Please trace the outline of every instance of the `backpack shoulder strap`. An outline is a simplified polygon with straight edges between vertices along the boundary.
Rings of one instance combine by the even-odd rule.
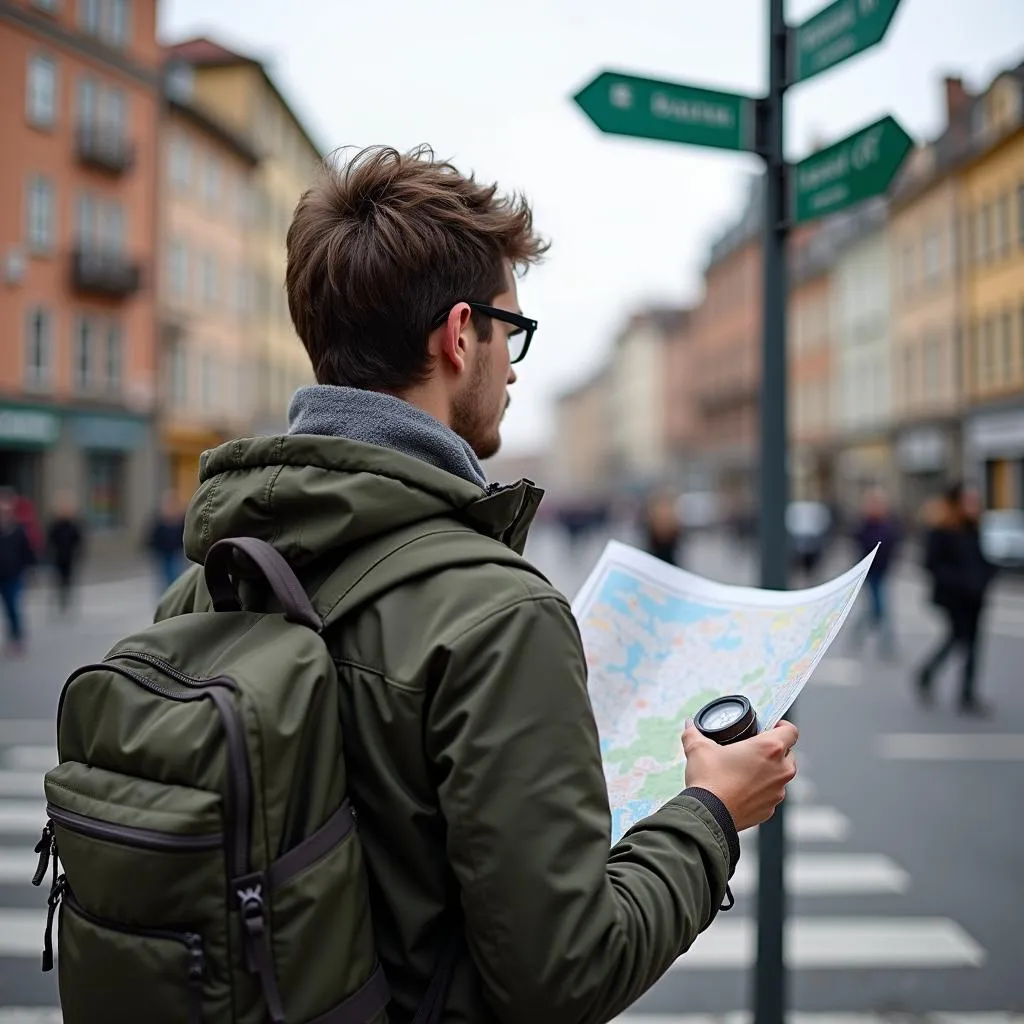
[[[513,566],[533,574],[546,581],[546,577],[532,564],[500,541],[478,533],[469,526],[453,518],[440,518],[427,524],[419,523],[393,531],[356,548],[316,589],[312,600],[326,628],[357,607],[376,599],[400,584],[452,567],[491,563]]]

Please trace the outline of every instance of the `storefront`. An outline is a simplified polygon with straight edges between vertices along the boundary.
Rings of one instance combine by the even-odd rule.
[[[50,517],[59,495],[66,494],[74,499],[90,533],[90,556],[101,559],[115,553],[140,550],[135,539],[142,536],[156,499],[152,430],[147,418],[120,412],[98,412],[76,408],[31,406],[10,403],[0,404],[0,485],[12,486],[31,502],[41,524]]]
[[[956,425],[949,423],[930,423],[908,427],[897,434],[895,448],[895,460],[898,477],[900,511],[911,521],[916,521],[928,502],[941,493],[951,481],[960,477],[963,471],[963,461],[960,454],[960,434]]]
[[[215,430],[180,427],[169,425],[162,429],[160,439],[164,457],[163,487],[175,493],[182,505],[189,502],[199,482],[199,464],[202,453],[219,445],[230,439],[228,434]]]
[[[995,509],[1024,508],[1024,408],[1003,408],[993,411],[976,413],[969,416],[965,430],[965,458],[971,478],[982,490],[985,507]]]

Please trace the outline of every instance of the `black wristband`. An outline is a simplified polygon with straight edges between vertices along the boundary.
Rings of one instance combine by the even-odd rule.
[[[683,795],[691,796],[701,802],[719,825],[725,835],[729,852],[730,865],[728,877],[731,879],[740,857],[740,846],[738,833],[732,816],[725,804],[713,793],[700,787],[689,787],[683,790]]]

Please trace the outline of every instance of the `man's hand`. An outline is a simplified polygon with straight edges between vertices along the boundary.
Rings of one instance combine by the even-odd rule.
[[[798,738],[798,729],[790,723],[783,721],[770,731],[723,747],[702,735],[691,721],[681,737],[686,758],[685,786],[703,788],[718,796],[733,817],[737,832],[753,827],[771,818],[777,805],[784,799],[786,786],[796,775],[796,766],[791,751]]]

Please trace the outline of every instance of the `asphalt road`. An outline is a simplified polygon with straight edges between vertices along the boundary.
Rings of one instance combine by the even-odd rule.
[[[979,688],[994,710],[989,718],[967,720],[954,713],[953,675],[943,676],[934,708],[918,707],[909,684],[909,669],[940,632],[913,567],[900,572],[893,601],[900,646],[897,664],[881,663],[870,645],[859,653],[851,650],[849,623],[798,702],[800,777],[788,802],[791,1000],[807,1022],[842,1020],[847,1024],[924,1017],[937,1024],[1024,1024],[1024,801],[1024,592],[1018,583],[998,583],[987,625]],[[46,896],[26,883],[35,859],[31,852],[43,822],[39,775],[53,761],[53,716],[60,685],[74,666],[101,655],[120,635],[145,623],[155,602],[155,583],[142,576],[87,586],[73,619],[64,622],[49,609],[46,594],[36,593],[30,606],[31,646],[26,659],[0,662],[0,1024],[58,1022],[56,978],[38,971]],[[647,1024],[709,1020],[704,1014],[730,1014],[748,1007],[756,870],[756,835],[749,834],[734,887],[738,901],[627,1015]],[[573,554],[556,531],[541,527],[528,551],[563,591],[572,596],[596,558],[604,538],[595,538]],[[755,570],[749,555],[711,539],[697,542],[689,554],[689,568],[725,582],[751,582]]]

